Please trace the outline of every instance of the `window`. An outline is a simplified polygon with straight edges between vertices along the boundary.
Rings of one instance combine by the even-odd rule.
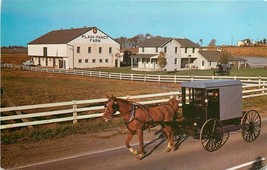
[[[187,47],[185,47],[185,53],[187,53]]]
[[[178,47],[175,47],[175,53],[179,52],[178,51]]]
[[[45,56],[46,58],[47,54],[47,47],[43,47],[43,56]]]
[[[156,53],[158,53],[158,47],[156,47]]]
[[[177,58],[175,58],[174,64],[177,64]]]
[[[92,62],[95,63],[96,63],[96,59],[92,59]]]
[[[144,47],[142,47],[142,51],[144,54]]]
[[[77,53],[80,53],[80,47],[77,47]]]
[[[167,47],[164,47],[164,53],[167,53]]]
[[[88,63],[88,59],[85,59],[85,63]]]
[[[206,61],[202,61],[202,66],[204,66],[205,62]]]
[[[88,53],[91,53],[91,47],[88,47]]]
[[[99,59],[99,62],[102,63],[102,59]]]
[[[192,53],[195,53],[195,48],[193,48],[192,51]]]
[[[109,52],[111,55],[112,51],[112,47],[109,47]]]
[[[108,63],[108,59],[105,59],[105,62]]]
[[[102,53],[102,47],[99,47],[99,53]]]
[[[82,63],[82,59],[79,59],[78,62],[81,63]]]

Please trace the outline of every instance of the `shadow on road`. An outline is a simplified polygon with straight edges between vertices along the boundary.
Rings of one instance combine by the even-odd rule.
[[[152,154],[159,146],[167,140],[163,132],[161,130],[156,132],[155,131],[155,135],[159,134],[158,138],[154,139],[148,143],[145,144],[144,147],[145,148],[154,143],[158,141],[160,141],[157,145],[153,147],[153,148],[150,152],[146,153],[145,157],[143,159],[148,156]],[[184,141],[188,138],[188,136],[181,134],[183,135],[176,135],[174,139],[175,144],[174,145],[174,151],[176,151],[183,142]]]

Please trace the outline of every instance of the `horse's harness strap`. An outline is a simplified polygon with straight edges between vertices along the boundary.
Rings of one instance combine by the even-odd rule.
[[[126,122],[124,123],[128,124],[134,120],[134,119],[140,122],[146,123],[146,122],[139,119],[135,117],[135,111],[138,107],[139,106],[141,105],[139,104],[140,105],[133,104],[132,106],[131,115],[130,119]],[[142,109],[148,114],[149,118],[149,124],[153,125],[151,124],[153,124],[153,120],[147,108],[146,108],[142,105],[141,109]]]

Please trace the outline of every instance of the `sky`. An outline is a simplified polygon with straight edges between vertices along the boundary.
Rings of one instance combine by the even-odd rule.
[[[203,46],[208,45],[211,39],[216,39],[216,45],[236,45],[238,40],[242,40],[248,38],[254,41],[258,41],[267,38],[267,0],[263,0],[231,1],[227,0],[221,1],[214,0],[210,1],[204,1],[200,0],[196,1],[166,0],[126,0],[124,1],[106,0],[18,0],[1,0],[1,46],[17,45],[22,46],[26,46],[31,41],[53,30],[74,28],[89,27],[95,26],[113,38],[124,37],[130,38],[138,34],[144,34],[148,33],[155,36],[179,38],[183,37],[191,40],[196,43],[200,43],[199,39],[203,39]]]

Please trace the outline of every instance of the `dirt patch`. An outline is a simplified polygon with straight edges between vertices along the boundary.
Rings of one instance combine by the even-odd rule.
[[[37,163],[54,159],[77,155],[90,152],[94,152],[111,148],[116,147],[123,147],[125,138],[127,134],[120,133],[122,132],[127,132],[126,127],[122,127],[108,130],[100,133],[79,135],[74,135],[62,138],[51,139],[43,140],[38,142],[34,142],[26,143],[21,142],[14,144],[6,145],[2,145],[1,150],[1,167],[6,168],[17,167]],[[145,131],[144,135],[145,137],[145,141],[149,141],[157,137],[153,134],[161,128],[157,127],[149,131],[151,132]],[[137,136],[135,136],[131,143],[138,143]]]

